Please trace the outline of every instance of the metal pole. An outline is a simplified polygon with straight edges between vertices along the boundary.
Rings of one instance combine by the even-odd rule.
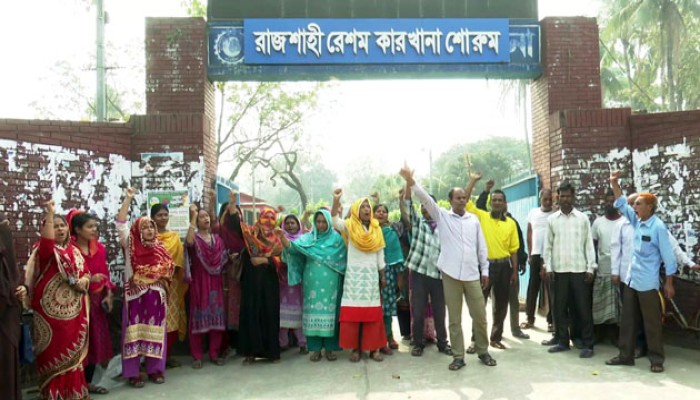
[[[252,207],[253,217],[252,221],[249,221],[249,224],[253,224],[257,219],[257,215],[256,192],[255,188],[256,184],[255,179],[255,165],[253,165],[252,172],[251,171],[252,185]]]
[[[97,121],[106,121],[106,104],[105,81],[104,52],[104,35],[105,15],[103,1],[105,0],[96,0],[97,9],[96,28],[96,111],[96,117]]]
[[[429,186],[430,194],[435,195],[433,189],[434,189],[433,184],[433,165],[432,152],[432,148],[429,148]]]

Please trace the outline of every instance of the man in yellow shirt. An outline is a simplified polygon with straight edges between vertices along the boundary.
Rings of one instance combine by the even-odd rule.
[[[506,217],[506,194],[500,190],[494,190],[491,195],[491,211],[479,210],[471,199],[466,206],[466,210],[478,217],[486,241],[489,265],[489,279],[490,285],[483,290],[486,299],[493,290],[493,302],[492,306],[493,322],[490,340],[491,347],[505,349],[502,339],[505,318],[508,313],[510,285],[518,283],[518,263],[517,254],[519,247],[519,240],[516,226],[513,220]],[[465,192],[469,200],[474,187],[483,175],[472,173]]]

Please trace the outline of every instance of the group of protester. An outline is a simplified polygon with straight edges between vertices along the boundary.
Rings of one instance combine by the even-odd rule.
[[[540,206],[529,214],[526,241],[518,224],[507,211],[506,195],[489,180],[475,204],[470,198],[481,174],[472,174],[466,188],[453,188],[448,194],[450,209],[445,209],[413,179],[413,171],[406,166],[399,172],[405,182],[400,201],[401,221],[390,223],[387,206],[363,197],[354,201],[346,218],[341,218],[342,189],[334,190],[332,208],[322,208],[310,214],[278,216],[277,210],[265,208],[252,226],[243,221],[233,193],[217,214],[190,206],[190,226],[183,242],[177,232],[168,230],[168,206],[155,204],[148,215],[129,222],[129,212],[136,190],[128,188],[115,222],[125,261],[121,337],[122,376],[135,388],[144,387],[146,378],[157,385],[165,382],[165,368],[180,366],[170,355],[174,343],[188,336],[194,369],[203,368],[205,335],[210,362],[223,366],[232,347],[250,364],[261,358],[276,362],[293,341],[312,362],[337,360],[337,352],[347,348],[352,362],[359,362],[365,353],[376,362],[399,347],[392,329],[393,316],[399,315],[400,335],[411,342],[411,356],[421,357],[428,341],[435,340],[438,351],[452,357],[450,371],[465,367],[465,353],[475,353],[485,366],[497,365],[487,348],[507,349],[502,342],[505,318],[510,308],[512,336],[528,339],[522,329],[533,328],[538,301],[549,301],[548,323],[554,337],[544,342],[552,353],[570,350],[571,340],[581,349],[580,358],[593,357],[596,326],[619,326],[619,355],[605,362],[610,365],[632,365],[636,357],[648,355],[652,372],[663,372],[659,287],[661,264],[665,272],[664,295],[673,297],[673,276],[679,263],[694,267],[654,212],[658,203],[654,194],[642,193],[627,202],[618,183],[619,173],[613,173],[605,213],[591,225],[586,215],[575,209],[575,189],[565,181],[557,190],[557,205],[551,190],[540,191]],[[22,303],[33,310],[33,341],[42,399],[87,399],[91,393],[107,393],[106,389],[89,384],[97,364],[105,365],[113,357],[107,315],[112,311],[115,286],[110,279],[105,248],[98,240],[96,216],[75,210],[64,217],[55,214],[53,201],[48,201],[38,240],[23,274],[16,264],[8,220],[0,215],[0,372],[6,377],[0,398],[19,399],[18,349]],[[527,322],[518,323],[518,280],[528,261],[531,269],[526,306]],[[464,298],[472,320],[471,344],[465,349],[461,320]],[[492,328],[487,333],[486,302],[492,296]],[[402,314],[397,304],[410,303],[410,313]],[[414,195],[420,203],[420,213],[411,201]],[[638,348],[637,339],[643,331],[644,345]],[[449,342],[445,323],[449,311]],[[539,288],[548,285],[547,296]]]

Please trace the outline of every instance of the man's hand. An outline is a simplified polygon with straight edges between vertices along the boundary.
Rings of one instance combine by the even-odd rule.
[[[672,280],[668,279],[667,279],[664,285],[664,293],[666,298],[671,299],[675,296],[675,291]]]
[[[476,173],[470,173],[470,180],[474,181],[478,181],[482,178],[483,174],[479,172],[474,172]]]
[[[494,187],[495,183],[494,179],[492,178],[488,180],[485,185],[485,190],[486,192],[490,192],[493,187]]]
[[[409,187],[413,186],[415,184],[415,180],[413,178],[413,170],[410,169],[407,164],[403,164],[405,165],[400,169],[399,174],[406,182]]]
[[[612,275],[611,278],[613,284],[615,285],[619,285],[620,281],[620,276],[618,275]]]
[[[15,291],[15,295],[20,302],[24,302],[25,298],[26,300],[27,293],[27,289],[24,285],[17,287]]]
[[[486,290],[489,286],[490,285],[490,281],[488,276],[481,276],[481,284],[482,290]]]
[[[526,272],[526,264],[521,264],[518,266],[518,270],[520,274],[520,275],[524,275]]]
[[[584,278],[584,282],[588,284],[592,283],[593,281],[594,276],[592,273],[586,272]]]
[[[130,200],[134,198],[136,193],[136,190],[132,187],[128,187],[125,192],[126,197]]]
[[[617,182],[618,180],[622,175],[622,171],[618,170],[611,172],[609,179],[612,183],[613,181]]]
[[[512,285],[518,285],[519,277],[518,272],[516,269],[512,274],[511,276],[510,283]]]

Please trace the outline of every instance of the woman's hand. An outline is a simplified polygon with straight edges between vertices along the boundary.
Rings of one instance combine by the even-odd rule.
[[[101,302],[106,309],[106,312],[109,313],[112,311],[113,307],[113,293],[110,289],[106,295]]]
[[[27,294],[27,290],[26,286],[22,285],[18,287],[17,287],[15,291],[15,295],[20,302],[24,302],[26,298]]]

